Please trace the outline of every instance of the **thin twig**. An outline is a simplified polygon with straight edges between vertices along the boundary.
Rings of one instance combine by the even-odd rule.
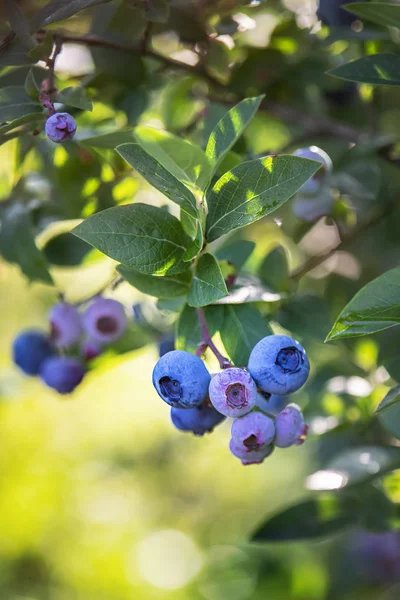
[[[222,370],[231,366],[229,359],[223,356],[212,341],[207,325],[203,309],[198,307],[197,313],[202,335],[203,340],[201,345],[198,347],[202,349],[201,355],[207,347],[211,350],[216,357]]]

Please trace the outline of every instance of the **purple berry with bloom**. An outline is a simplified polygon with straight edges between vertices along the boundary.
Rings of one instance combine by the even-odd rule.
[[[324,187],[315,195],[308,195],[298,194],[293,203],[292,207],[293,213],[297,218],[307,222],[313,222],[322,217],[330,214],[334,206],[334,199],[332,189],[328,187]]]
[[[28,330],[20,333],[14,340],[12,350],[14,363],[26,374],[33,376],[38,374],[44,361],[55,354],[55,348],[51,343],[47,335],[40,331]]]
[[[81,324],[81,315],[75,306],[66,302],[62,302],[55,305],[49,313],[49,320],[51,328],[50,339],[57,347],[68,348],[78,343],[80,339],[82,331]]]
[[[311,147],[301,148],[293,152],[293,156],[309,159],[320,162],[322,166],[302,187],[298,190],[298,194],[316,195],[319,192],[322,180],[326,174],[332,170],[332,162],[328,154],[320,148],[316,146],[309,146]]]
[[[258,392],[257,397],[256,406],[261,410],[272,415],[276,415],[282,410],[286,407],[289,402],[289,396],[283,396],[262,392]]]
[[[302,445],[307,437],[308,426],[305,424],[303,415],[299,407],[295,404],[290,404],[278,414],[275,420],[275,427],[276,431],[275,442],[276,446],[283,448],[289,447],[293,445]]]
[[[100,344],[113,342],[121,337],[127,328],[127,317],[123,305],[119,302],[110,298],[97,297],[84,313],[82,319],[83,327],[86,333],[91,340]]]
[[[224,370],[216,374],[212,379],[209,388],[209,394],[211,402],[218,412],[229,417],[239,417],[251,411],[256,404],[257,390],[255,383],[248,372],[240,368],[232,367]]]
[[[77,127],[75,119],[69,113],[55,113],[47,119],[45,126],[45,132],[48,138],[55,143],[59,143],[70,140],[74,137]]]
[[[163,355],[156,364],[153,371],[153,384],[158,394],[165,402],[171,406],[179,408],[192,408],[200,405],[208,398],[208,389],[210,381],[210,375],[202,360],[197,356],[188,352],[178,350],[174,350]]]
[[[213,408],[213,406],[204,403],[197,407],[186,409],[171,407],[171,421],[178,430],[192,432],[196,435],[201,436],[208,432],[210,432],[220,423],[226,418]]]
[[[40,375],[41,379],[50,387],[54,389],[61,394],[67,394],[72,392],[81,382],[85,374],[85,366],[77,359],[69,357],[53,357],[46,360],[41,366]]]
[[[297,341],[290,337],[285,335],[269,335],[256,344],[250,355],[248,366],[248,370],[260,389],[271,394],[284,395],[292,393],[302,387],[308,378],[310,368],[307,356],[304,349]]]
[[[81,353],[84,360],[87,361],[95,358],[99,356],[102,352],[101,345],[97,342],[90,339],[83,340],[81,347]]]
[[[229,444],[229,448],[232,454],[236,457],[240,459],[243,465],[258,464],[262,463],[265,458],[271,454],[274,448],[273,444],[263,446],[260,450],[248,450],[244,449],[242,445],[235,442],[235,440],[231,439]]]
[[[362,580],[371,584],[388,584],[400,581],[400,533],[397,531],[388,531],[380,533],[374,533],[365,531],[361,531],[354,534],[350,547],[351,559],[357,570],[357,574]]]
[[[268,446],[273,442],[275,435],[275,426],[273,420],[269,417],[260,412],[251,412],[237,419],[232,423],[231,432],[231,437],[236,447],[240,447],[246,452],[257,452]]]

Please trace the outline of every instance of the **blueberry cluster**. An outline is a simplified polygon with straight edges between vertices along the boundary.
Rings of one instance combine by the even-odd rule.
[[[171,408],[171,421],[178,429],[200,435],[210,432],[228,416],[234,419],[231,429],[230,451],[246,465],[262,462],[273,450],[275,446],[283,448],[304,443],[307,433],[307,428],[301,411],[296,404],[290,404],[287,396],[303,386],[309,376],[309,362],[304,349],[297,341],[286,335],[271,335],[262,339],[252,350],[247,368],[229,367],[211,376],[202,360],[197,356],[185,351],[175,350],[165,353],[158,361],[153,371],[153,384],[159,395]]]
[[[32,330],[23,331],[15,339],[13,345],[13,360],[26,375],[39,376],[43,382],[61,394],[71,393],[82,381],[87,369],[88,362],[101,354],[104,346],[120,338],[127,328],[127,319],[123,305],[115,300],[98,296],[81,312],[75,305],[64,302],[57,303],[49,313],[49,333]]]
[[[296,217],[307,222],[312,222],[323,216],[331,214],[334,204],[334,198],[331,186],[329,184],[329,175],[332,170],[332,161],[326,152],[317,146],[309,146],[311,147],[301,148],[292,153],[296,156],[309,159],[320,162],[322,166],[313,177],[310,178],[299,190],[292,205],[293,212]]]

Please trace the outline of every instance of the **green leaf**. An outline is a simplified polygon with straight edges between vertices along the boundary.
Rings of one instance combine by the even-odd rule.
[[[37,122],[43,119],[43,112],[34,112],[36,113],[31,113],[17,119],[15,119],[8,123],[4,125],[0,126],[0,135],[4,134],[24,124]]]
[[[176,348],[194,353],[202,340],[202,336],[196,309],[187,305],[185,305],[180,315],[177,323],[176,338]],[[209,306],[204,308],[204,313],[209,332],[212,338],[219,330],[223,319],[223,307],[219,306]]]
[[[30,34],[29,25],[19,6],[15,0],[5,0],[5,5],[6,15],[9,21],[11,27],[21,41],[27,48],[31,48],[34,46],[34,42]]]
[[[367,284],[357,293],[342,311],[326,339],[328,341],[345,338],[363,336],[400,324],[400,267],[389,271]]]
[[[225,114],[212,131],[207,144],[205,152],[212,166],[212,172],[214,174],[219,164],[241,135],[256,112],[264,96],[245,99],[235,106]]]
[[[301,186],[320,168],[320,163],[306,159],[287,155],[282,155],[277,157],[267,157],[243,163],[222,176],[207,195],[207,200],[209,211],[207,218],[207,229],[206,236],[208,241],[212,241],[226,233],[254,222],[275,210],[298,191]]]
[[[238,240],[238,241],[227,244],[218,249],[216,253],[216,257],[220,260],[225,260],[230,263],[234,265],[238,271],[242,268],[253,251],[256,245],[254,242],[247,240]]]
[[[50,56],[52,52],[54,40],[53,39],[53,35],[51,31],[47,30],[44,37],[43,41],[39,44],[38,44],[33,48],[29,51],[29,57],[35,61],[44,60]]]
[[[34,32],[43,27],[51,24],[52,23],[66,19],[74,15],[84,9],[99,4],[109,1],[107,0],[70,0],[67,2],[64,0],[51,0],[44,6],[32,17],[30,25],[30,30]]]
[[[118,271],[126,281],[143,293],[160,298],[174,298],[182,296],[188,293],[192,276],[190,271],[172,276],[167,275],[161,276],[147,275],[122,265],[117,266]]]
[[[180,206],[187,214],[196,219],[198,215],[195,198],[188,188],[177,179],[154,158],[149,154],[138,144],[124,144],[117,147],[117,152],[149,182],[154,187],[160,191],[168,198]]]
[[[387,399],[387,405],[382,407],[378,415],[379,420],[384,427],[394,436],[398,439],[400,439],[400,405],[398,396],[399,392],[399,386],[390,391],[388,395],[383,402]],[[396,469],[400,467],[400,462],[398,458],[397,459]]]
[[[24,274],[31,280],[35,280],[44,282],[48,284],[53,284],[52,278],[48,270],[48,264],[43,254],[37,247],[35,243],[33,226],[30,215],[24,206],[18,204],[14,204],[4,212],[1,219],[0,232],[0,252],[8,262],[15,263],[19,266]]]
[[[240,304],[238,305],[230,305],[224,307],[224,318],[220,333],[222,341],[227,352],[234,364],[238,366],[246,366],[251,352],[257,342],[263,338],[273,333],[267,321],[255,307],[247,304]]]
[[[398,4],[379,2],[371,2],[365,3],[359,2],[361,3],[355,3],[347,4],[341,8],[343,8],[362,18],[377,24],[385,26],[391,26],[400,28],[400,5]]]
[[[374,85],[395,86],[400,86],[400,56],[393,54],[378,54],[374,55],[368,55],[354,61],[347,63],[329,71],[328,74],[339,78],[360,83],[366,83]]]
[[[147,21],[158,23],[164,23],[168,21],[170,11],[169,10],[169,6],[166,0],[151,0],[144,3],[144,14]]]
[[[357,524],[358,516],[358,503],[356,499],[343,494],[333,493],[320,495],[313,499],[307,500],[286,509],[266,521],[252,536],[252,540],[258,542],[272,542],[304,540],[321,537],[330,536],[346,528]]]
[[[0,90],[0,122],[11,121],[22,117],[29,114],[41,111],[41,105],[33,100],[26,92],[23,86],[11,86],[1,89]]]
[[[9,66],[17,66],[33,64],[35,60],[31,58],[27,52],[26,48],[20,41],[16,40],[0,52],[0,67]]]
[[[198,255],[201,250],[203,246],[204,240],[203,229],[200,220],[196,219],[196,220],[183,211],[181,210],[180,220],[185,231],[193,239],[186,252],[183,257],[184,261],[188,262],[192,260]]]
[[[378,414],[385,410],[389,409],[391,407],[400,402],[400,385],[398,385],[391,389],[375,410],[375,414]]]
[[[40,85],[36,80],[35,75],[33,69],[30,69],[27,75],[24,85],[25,90],[28,95],[35,100],[39,99],[38,98],[39,91],[40,87]]]
[[[109,131],[95,135],[89,135],[79,132],[75,139],[77,139],[80,144],[91,147],[96,147],[110,149],[114,149],[115,147],[135,140],[132,129],[122,129],[120,130]]]
[[[308,488],[316,491],[331,490],[333,486],[337,489],[354,485],[363,484],[383,475],[383,474],[400,466],[400,448],[390,447],[366,446],[351,449],[347,448],[334,457],[323,470],[315,472],[307,478],[306,484]]]
[[[73,230],[73,233],[108,256],[143,273],[162,275],[166,273],[173,274],[187,270],[188,265],[181,260],[186,250],[189,240],[183,230],[179,220],[161,208],[138,203],[130,205],[110,208],[91,216]]]
[[[281,246],[278,246],[269,253],[264,260],[261,265],[258,273],[263,283],[264,283],[272,289],[278,291],[288,291],[290,283],[289,280],[289,270],[286,252]]]
[[[92,103],[86,96],[84,88],[77,86],[72,86],[63,89],[57,96],[56,101],[64,104],[85,110],[92,111],[93,107]]]
[[[199,259],[197,263],[192,283],[188,295],[188,305],[194,307],[201,307],[213,303],[213,302],[226,296],[228,292],[221,270],[215,257],[211,254],[205,252]]]

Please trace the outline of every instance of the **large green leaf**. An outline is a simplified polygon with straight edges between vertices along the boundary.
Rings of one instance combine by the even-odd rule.
[[[87,97],[84,89],[80,86],[72,86],[63,89],[57,96],[56,101],[64,104],[85,110],[92,111],[93,106],[91,101]]]
[[[311,539],[320,537],[329,536],[346,528],[357,524],[358,516],[358,504],[356,500],[344,494],[333,493],[320,495],[316,498],[304,501],[283,511],[269,519],[259,527],[252,537],[253,540],[259,542],[290,541]]]
[[[289,269],[286,252],[280,245],[271,251],[265,258],[260,267],[258,273],[263,283],[275,290],[279,292],[288,291],[290,285],[289,276]]]
[[[138,144],[124,144],[117,147],[117,152],[148,181],[154,187],[160,191],[168,198],[180,206],[189,215],[195,219],[199,217],[196,206],[196,199],[189,189],[177,179],[153,157],[149,154]]]
[[[92,134],[78,131],[76,138],[80,144],[91,147],[95,147],[113,149],[117,146],[134,141],[133,131],[130,129],[122,129],[102,133],[92,132]]]
[[[383,426],[400,440],[400,384],[389,391],[386,396],[379,405],[376,410],[379,419]]]
[[[2,49],[0,53],[0,67],[9,66],[17,66],[33,64],[35,61],[29,55],[25,46],[18,40],[16,40],[8,46]]]
[[[256,112],[264,96],[260,96],[252,98],[248,98],[242,101],[226,113],[218,123],[211,133],[206,148],[206,154],[212,166],[212,172],[214,173],[225,156],[242,134],[248,124]]]
[[[30,29],[33,33],[42,27],[50,25],[52,23],[66,19],[74,15],[80,11],[86,8],[109,1],[110,0],[70,0],[67,2],[64,0],[50,0],[31,18]]]
[[[5,5],[6,15],[9,21],[11,27],[21,41],[26,47],[28,50],[34,46],[34,42],[30,34],[29,25],[23,13],[16,0],[5,0]]]
[[[400,55],[390,54],[376,54],[374,55],[368,55],[354,61],[347,63],[329,71],[328,74],[343,79],[360,83],[366,83],[374,85],[400,86]]]
[[[143,273],[161,275],[182,272],[189,266],[181,260],[189,242],[189,238],[185,234],[179,221],[166,211],[160,208],[138,203],[130,205],[110,208],[91,216],[73,230],[74,234],[98,249],[108,256]]]
[[[207,231],[206,236],[209,242],[234,229],[247,225],[274,211],[293,195],[320,167],[320,163],[306,159],[293,156],[282,155],[275,158],[271,156],[243,163],[223,175],[216,183],[207,195],[207,200],[209,211],[207,219]]]
[[[37,280],[50,284],[54,283],[48,269],[48,264],[44,255],[37,247],[35,243],[33,226],[30,214],[23,205],[15,204],[2,213],[0,227],[0,252],[8,262],[15,263],[19,266],[24,274],[31,280]]]
[[[194,353],[202,340],[202,335],[196,309],[185,304],[177,322],[176,339],[176,348]],[[223,306],[208,306],[203,309],[208,329],[211,336],[214,336],[220,329],[223,319]]]
[[[385,410],[389,409],[391,407],[400,402],[400,385],[395,386],[397,387],[392,388],[378,406],[375,411],[376,414],[378,414]]]
[[[357,293],[342,311],[326,339],[328,341],[344,338],[363,336],[400,324],[400,267],[389,271],[367,284]]]
[[[1,89],[0,90],[0,122],[12,121],[33,113],[41,112],[41,105],[30,97],[23,86],[11,86]]]
[[[234,265],[238,271],[241,269],[253,251],[256,245],[254,242],[247,240],[239,240],[235,242],[232,242],[223,246],[216,251],[216,257],[220,260],[224,260]]]
[[[212,254],[206,253],[199,257],[192,283],[188,295],[188,305],[194,307],[200,307],[208,305],[226,296],[228,293],[222,273],[217,261]]]
[[[157,276],[144,274],[120,264],[117,268],[118,271],[126,281],[143,293],[160,298],[176,298],[184,295],[188,292],[192,276],[191,270],[186,272],[172,276],[167,275],[161,276]]]
[[[236,366],[246,366],[251,352],[255,345],[263,338],[273,333],[267,321],[254,306],[246,304],[240,304],[238,305],[228,305],[224,307],[224,318],[220,333],[222,341],[229,356]]]
[[[362,18],[380,25],[400,28],[400,5],[398,4],[382,2],[362,2],[358,3],[353,3],[345,5],[343,8]]]
[[[43,112],[35,112],[33,113],[27,114],[19,118],[13,120],[4,125],[0,125],[0,136],[24,124],[37,122],[43,119]]]

